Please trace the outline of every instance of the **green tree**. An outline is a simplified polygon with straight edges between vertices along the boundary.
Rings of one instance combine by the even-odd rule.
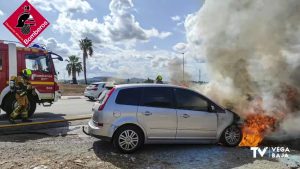
[[[93,54],[93,44],[91,40],[86,37],[85,39],[81,39],[79,42],[80,49],[82,50],[83,54],[83,67],[85,82],[85,84],[87,84],[86,71],[86,60],[90,55],[90,58]]]
[[[82,68],[82,64],[83,63],[79,62],[79,57],[78,57],[74,55],[71,56],[70,55],[66,61],[68,62],[68,63],[66,67],[66,69],[68,72],[69,77],[71,74],[72,76],[72,83],[74,84],[78,84],[77,82],[76,73],[77,73],[79,77],[79,73],[81,73],[83,69]]]

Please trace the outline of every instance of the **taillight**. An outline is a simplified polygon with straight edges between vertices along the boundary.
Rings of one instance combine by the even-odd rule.
[[[96,87],[94,88],[89,89],[92,90],[97,91],[99,89]]]
[[[103,110],[109,98],[112,94],[114,92],[115,88],[112,88],[107,95],[105,99],[105,101],[104,99],[101,105],[98,110],[100,111]]]

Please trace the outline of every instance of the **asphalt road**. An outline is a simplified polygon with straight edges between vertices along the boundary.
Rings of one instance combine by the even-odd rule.
[[[38,105],[35,113],[32,119],[35,122],[45,121],[52,120],[60,120],[69,117],[87,116],[92,115],[92,111],[91,110],[94,103],[93,101],[90,101],[86,99],[80,99],[76,98],[78,99],[63,99],[56,102],[51,106],[49,107],[43,107],[42,105]],[[2,111],[0,117],[0,126],[9,124],[5,115],[5,112]],[[19,122],[18,119],[17,122]]]

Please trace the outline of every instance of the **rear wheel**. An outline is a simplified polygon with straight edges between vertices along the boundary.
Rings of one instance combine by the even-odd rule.
[[[13,94],[9,94],[5,99],[4,102],[6,113],[9,118],[10,115],[18,105],[18,104],[14,95]],[[28,117],[32,117],[36,109],[36,102],[33,97],[29,96],[28,97],[29,102],[28,109]]]
[[[94,98],[93,97],[89,97],[88,96],[89,100],[94,101]]]
[[[242,132],[240,128],[235,125],[230,125],[232,126],[227,127],[224,131],[221,138],[221,142],[226,145],[232,147],[238,146],[242,139]]]
[[[114,136],[113,141],[114,146],[121,152],[124,153],[132,153],[136,151],[143,145],[144,141],[143,133],[142,132],[138,127],[132,126],[124,126],[117,130]]]

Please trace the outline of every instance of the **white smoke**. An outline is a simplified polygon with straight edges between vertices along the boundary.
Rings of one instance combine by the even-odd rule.
[[[204,52],[212,81],[209,86],[205,88],[204,92],[225,106],[231,107],[239,113],[245,115],[252,105],[251,100],[259,98],[263,101],[263,109],[270,115],[274,116],[280,113],[285,113],[281,118],[299,115],[300,105],[300,46],[300,0],[242,0],[207,0],[198,12],[188,17],[186,21],[187,39],[189,46],[198,49],[199,53]]]

